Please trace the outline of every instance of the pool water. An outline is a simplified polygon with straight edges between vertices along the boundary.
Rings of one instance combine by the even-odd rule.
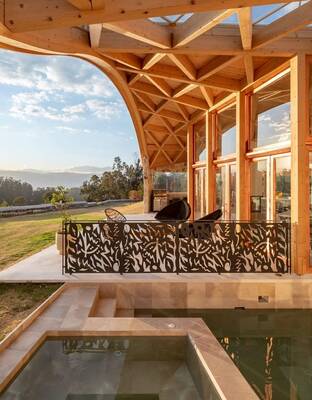
[[[214,334],[260,398],[266,400],[312,400],[312,310],[235,310],[136,310],[136,316],[171,317],[201,317]]]
[[[208,398],[212,400],[220,400],[207,376],[207,387],[204,388],[196,382],[196,376],[201,366],[187,337],[170,337],[100,337],[84,338],[80,337],[49,339],[42,345],[23,369],[0,396],[1,400],[140,400],[201,400]],[[205,396],[208,390],[209,396]]]

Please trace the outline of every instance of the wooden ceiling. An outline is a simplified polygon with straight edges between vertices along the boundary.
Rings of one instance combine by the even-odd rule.
[[[119,89],[127,104],[135,126],[142,155],[148,161],[151,169],[174,169],[183,166],[186,160],[186,134],[188,125],[202,116],[219,101],[245,88],[257,79],[284,64],[290,57],[299,52],[312,54],[312,0],[300,3],[256,0],[101,0],[0,0],[0,46],[7,49],[44,54],[67,54],[77,56],[95,64],[108,75]]]

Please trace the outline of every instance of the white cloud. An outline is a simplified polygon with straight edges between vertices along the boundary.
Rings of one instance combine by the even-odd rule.
[[[82,103],[78,104],[76,104],[71,106],[67,106],[63,108],[63,112],[71,114],[80,114],[85,112],[86,110],[86,105]]]
[[[12,104],[9,111],[12,116],[22,119],[29,120],[33,118],[44,118],[50,120],[68,122],[75,120],[77,116],[67,110],[59,110],[51,105],[50,100],[46,92],[24,92],[11,96]]]
[[[291,126],[290,115],[288,111],[282,111],[282,110],[275,112],[274,109],[269,111],[266,113],[260,114],[258,118],[258,122],[262,125],[260,129],[263,132],[265,132],[266,138],[273,142],[283,142],[290,139],[291,130],[290,132]],[[268,113],[271,112],[271,114]]]
[[[63,131],[70,134],[81,134],[79,133],[90,134],[97,132],[89,129],[83,129],[73,128],[69,126],[57,126],[56,129]]]
[[[29,121],[40,118],[52,121],[58,121],[66,123],[93,118],[104,120],[110,120],[119,116],[124,110],[124,105],[116,89],[106,76],[93,66],[84,61],[69,57],[30,56],[23,54],[0,52],[0,84],[14,86],[21,92],[11,95],[11,105],[8,112],[13,117]]]
[[[116,102],[109,101],[109,102],[97,99],[89,99],[84,102],[68,106],[62,106],[60,107],[58,103],[54,101],[54,96],[43,91],[37,92],[24,92],[16,94],[11,97],[12,104],[9,111],[11,116],[29,121],[34,118],[42,118],[50,120],[66,122],[70,122],[84,119],[88,116],[103,120],[109,120],[120,115],[122,108],[121,102],[115,101]]]
[[[2,84],[50,92],[56,91],[60,92],[86,96],[87,97],[93,96],[105,98],[110,97],[116,94],[116,90],[108,78],[98,70],[84,61],[68,57],[56,57],[52,56],[40,57],[36,57],[23,54],[11,53],[1,53],[0,64],[0,84]]]
[[[86,100],[86,104],[92,114],[94,114],[97,118],[107,120],[114,118],[119,116],[122,110],[122,105],[121,103],[117,101],[113,102],[105,102],[100,100],[94,99],[90,100]]]

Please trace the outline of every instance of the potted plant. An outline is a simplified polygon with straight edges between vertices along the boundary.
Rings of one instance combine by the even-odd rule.
[[[73,202],[73,198],[68,195],[68,190],[62,186],[58,186],[54,192],[52,193],[50,202],[57,210],[61,212],[62,223],[56,233],[55,240],[57,249],[61,255],[65,255],[65,237],[64,224],[70,220],[70,216],[67,211],[69,204]]]

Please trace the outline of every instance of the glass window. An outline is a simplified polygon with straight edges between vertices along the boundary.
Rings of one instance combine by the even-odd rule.
[[[201,218],[207,214],[206,199],[206,168],[196,168],[194,171],[194,215],[195,219]]]
[[[310,135],[312,135],[312,64],[310,64],[309,75],[310,75],[309,78],[310,83],[309,86],[309,111],[310,121]]]
[[[206,149],[206,137],[205,120],[203,120],[194,125],[194,150],[195,148],[194,161],[196,162],[201,161],[205,161],[207,156]]]
[[[156,171],[153,175],[153,189],[158,190],[165,190],[168,192],[187,192],[187,176],[186,172],[164,172]]]
[[[275,219],[278,221],[283,221],[290,222],[291,198],[290,184],[291,180],[290,173],[291,164],[291,160],[290,155],[286,157],[280,157],[276,158],[275,173],[276,177],[275,184]]]
[[[217,156],[224,156],[230,154],[236,153],[236,105],[234,104],[222,111],[217,114],[216,121],[217,148]]]
[[[221,166],[223,167],[218,167],[216,173],[216,209],[221,209],[223,214],[222,215],[222,219],[225,219],[225,194],[226,182],[225,184],[226,178],[226,166]]]
[[[265,221],[267,218],[267,160],[259,160],[251,163],[251,172],[250,170],[251,178],[251,196],[250,200],[251,214],[251,219],[254,221]]]
[[[230,165],[230,218],[231,220],[235,220],[236,218],[236,165],[232,165],[234,164]]]
[[[252,147],[259,147],[271,145],[275,145],[286,142],[290,140],[290,76],[288,74],[283,77],[253,94],[251,104],[252,111],[251,114],[251,130],[252,134],[251,141]]]
[[[309,181],[310,199],[310,217],[309,215],[310,223],[310,265],[312,265],[312,223],[311,225],[312,217],[312,153],[309,153],[309,165],[310,177]]]

